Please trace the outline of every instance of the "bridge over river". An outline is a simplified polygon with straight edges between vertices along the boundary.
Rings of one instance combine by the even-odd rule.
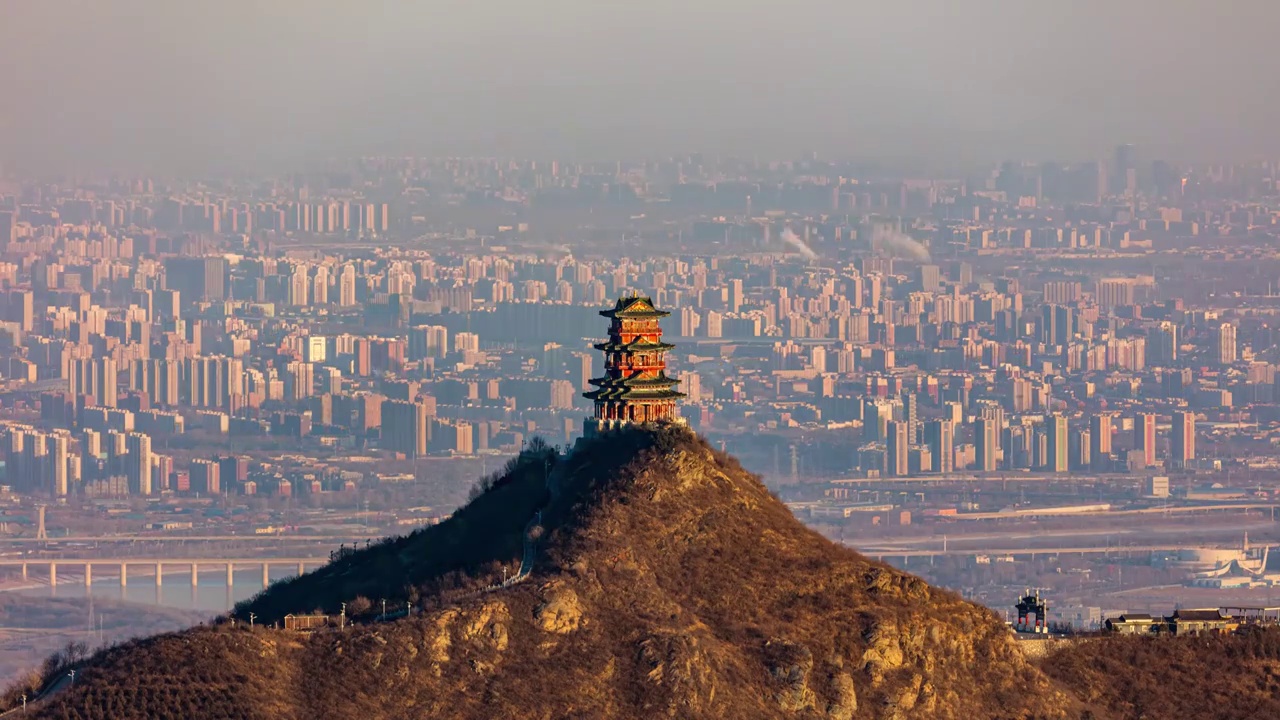
[[[154,558],[76,558],[62,557],[50,559],[0,559],[0,570],[19,571],[23,580],[43,575],[51,586],[57,586],[59,569],[82,570],[85,587],[92,586],[95,567],[117,577],[121,587],[127,586],[131,565],[137,570],[141,566],[141,574],[152,577],[157,586],[162,585],[165,573],[189,576],[191,585],[198,586],[200,571],[225,572],[227,588],[233,587],[236,569],[261,568],[263,588],[270,584],[270,572],[273,567],[294,567],[298,575],[329,563],[329,557],[287,557],[223,558],[211,557],[189,558],[175,556]]]

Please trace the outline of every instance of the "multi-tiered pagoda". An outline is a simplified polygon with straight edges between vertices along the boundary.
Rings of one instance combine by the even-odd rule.
[[[584,393],[585,397],[594,401],[594,416],[588,419],[585,430],[587,435],[629,423],[647,423],[667,421],[682,421],[676,405],[685,395],[674,389],[679,382],[666,376],[666,353],[675,346],[662,341],[662,332],[659,321],[671,313],[656,309],[650,297],[637,296],[619,298],[612,309],[600,311],[600,315],[611,319],[608,342],[593,346],[605,354],[605,375],[589,381],[598,389]]]

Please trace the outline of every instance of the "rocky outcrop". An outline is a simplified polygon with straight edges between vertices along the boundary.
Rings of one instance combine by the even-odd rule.
[[[545,632],[557,634],[566,634],[574,632],[585,622],[582,607],[576,592],[559,580],[542,586],[540,593],[543,601],[534,610],[534,623],[537,628]]]
[[[887,695],[885,699],[885,705],[880,716],[883,720],[906,720],[917,707],[923,685],[923,676],[914,673],[909,679],[906,684]],[[927,714],[922,710],[921,715]]]
[[[450,650],[452,646],[452,625],[461,612],[456,609],[449,609],[437,614],[424,628],[423,650],[432,665],[432,673],[437,676],[441,675],[442,665],[450,661]]]
[[[861,657],[862,667],[868,677],[873,688],[879,686],[888,674],[902,667],[906,662],[906,655],[902,648],[902,635],[896,623],[886,622],[875,626],[866,633],[867,648]]]
[[[509,641],[508,624],[510,620],[510,614],[506,605],[498,600],[484,603],[476,612],[466,615],[461,634],[463,639],[500,652],[506,650]]]
[[[770,676],[777,689],[774,696],[778,706],[784,712],[797,713],[815,708],[816,696],[808,684],[810,674],[813,668],[812,652],[805,646],[774,638],[766,644],[765,650]]]
[[[858,701],[856,687],[852,676],[841,667],[837,667],[829,674],[829,679],[831,700],[826,707],[826,716],[831,720],[852,720],[857,712],[858,708]]]
[[[641,642],[638,655],[639,664],[648,682],[654,686],[654,697],[662,698],[662,707],[653,709],[663,711],[670,717],[679,718],[704,711],[715,698],[715,671],[698,635],[692,632],[666,632],[653,635]]]

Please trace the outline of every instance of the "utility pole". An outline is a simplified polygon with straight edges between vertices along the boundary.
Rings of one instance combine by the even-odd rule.
[[[345,630],[345,612],[346,602],[340,603],[341,607],[340,614],[340,630]]]
[[[381,603],[382,605],[382,619],[385,620],[386,616],[386,603],[387,603],[386,599],[382,599]]]

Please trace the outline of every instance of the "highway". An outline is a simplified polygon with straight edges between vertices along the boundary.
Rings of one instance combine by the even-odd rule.
[[[1149,545],[1129,545],[1105,547],[1094,546],[1082,547],[1010,548],[921,549],[913,550],[881,550],[853,548],[865,556],[880,560],[896,558],[964,556],[982,555],[1024,557],[1071,554],[1083,555],[1148,553],[1153,552],[1173,552],[1197,545],[1184,542],[1175,544]],[[1220,547],[1224,549],[1240,547],[1238,543]]]
[[[1099,482],[1113,483],[1122,482],[1133,484],[1142,482],[1145,476],[1115,475],[1073,475],[1037,472],[1039,473],[1019,473],[984,475],[965,473],[931,475],[880,477],[852,477],[832,479],[829,484],[852,486],[874,484],[894,485],[899,484],[935,484],[941,486],[958,483],[1058,482],[1076,484]]]
[[[55,378],[53,379],[40,380],[33,383],[14,383],[0,390],[0,394],[19,393],[35,393],[60,389],[65,390],[68,386],[68,380],[61,378]]]
[[[263,588],[270,584],[270,567],[275,566],[295,566],[297,575],[305,574],[307,567],[320,567],[329,563],[329,557],[268,557],[251,558],[233,557],[191,558],[173,557],[151,558],[114,558],[68,557],[48,559],[0,559],[0,568],[20,569],[23,580],[29,580],[31,567],[46,568],[49,586],[58,586],[58,567],[80,567],[83,571],[83,581],[86,586],[93,584],[93,566],[118,567],[117,577],[122,588],[128,584],[129,566],[144,566],[154,568],[154,576],[157,586],[162,585],[165,573],[189,575],[192,586],[197,585],[201,568],[218,567],[225,571],[227,587],[233,586],[236,568],[246,566],[261,567]]]
[[[44,545],[58,543],[129,543],[152,542],[320,542],[338,543],[369,540],[373,541],[380,540],[385,536],[381,534],[319,535],[290,534],[280,534],[206,535],[144,535],[60,536],[43,539],[32,537],[12,537],[0,538],[0,544],[40,544]]]
[[[1208,541],[1207,536],[1232,535],[1239,537],[1241,533],[1277,529],[1276,524],[1269,521],[1258,521],[1251,523],[1236,523],[1189,527],[1181,525],[1169,527],[1092,528],[1050,530],[1038,530],[1034,532],[962,534],[941,533],[924,536],[894,538],[874,537],[845,539],[846,544],[887,552],[928,545],[941,546],[944,539],[952,545],[961,546],[967,543],[976,543],[996,540],[1009,542],[1018,541],[1044,541],[1057,538],[1059,543],[1074,541],[1067,538],[1083,538],[1139,536],[1176,536],[1190,546],[1196,543]],[[1212,540],[1211,544],[1219,542],[1221,538]]]
[[[1182,506],[1159,507],[1124,510],[1107,509],[1103,510],[1075,511],[1069,508],[1026,508],[1008,512],[964,513],[948,516],[948,519],[973,521],[982,520],[1018,519],[1049,516],[1060,517],[1087,517],[1091,518],[1151,515],[1165,515],[1199,513],[1208,513],[1216,511],[1267,510],[1274,512],[1276,505],[1272,503],[1240,503],[1238,504]]]
[[[304,557],[201,557],[197,558],[181,557],[144,557],[140,558],[126,557],[67,557],[50,558],[0,559],[0,567],[19,568],[25,566],[39,566],[52,564],[72,566],[90,564],[99,565],[179,565],[183,566],[200,565],[260,565],[264,564],[279,565],[293,564],[314,566],[328,564],[331,558],[310,556]]]

